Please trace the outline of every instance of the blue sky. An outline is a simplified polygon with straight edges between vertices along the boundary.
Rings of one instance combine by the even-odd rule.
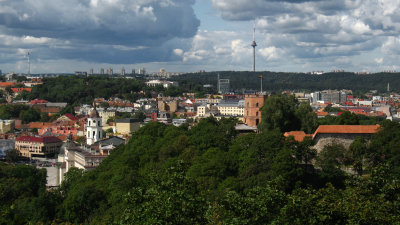
[[[366,71],[399,70],[398,65],[400,49],[400,0],[303,0],[299,1],[283,0],[67,0],[0,0],[0,69],[4,72],[27,72],[27,52],[31,51],[31,72],[38,73],[88,71],[91,67],[96,72],[103,68],[112,67],[116,73],[123,67],[129,71],[133,68],[145,67],[149,71],[157,71],[161,68],[174,72],[233,70],[251,71],[252,59],[252,50],[251,45],[253,23],[256,23],[256,71],[287,71],[304,72],[316,70],[331,71],[329,70]]]

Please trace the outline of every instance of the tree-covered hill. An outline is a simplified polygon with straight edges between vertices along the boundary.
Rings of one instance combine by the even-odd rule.
[[[93,102],[93,98],[104,98],[117,97],[129,99],[131,100],[140,97],[135,93],[146,89],[145,80],[135,79],[112,78],[103,76],[90,77],[78,76],[61,76],[54,78],[45,78],[41,81],[45,84],[34,86],[31,93],[26,97],[30,100],[38,98],[41,99],[45,99],[52,102],[66,102],[70,104],[89,103]]]
[[[206,118],[193,128],[168,126],[158,123],[149,123],[134,134],[128,144],[118,147],[98,168],[84,173],[77,169],[71,169],[66,175],[66,179],[59,189],[49,192],[44,190],[43,172],[27,166],[16,166],[0,163],[0,223],[5,224],[59,224],[63,223],[84,224],[351,224],[396,224],[400,219],[399,211],[400,199],[399,167],[400,125],[389,121],[383,122],[383,129],[368,142],[361,139],[354,143],[346,153],[340,145],[329,145],[318,156],[311,147],[312,139],[300,143],[284,138],[280,130],[284,130],[276,120],[268,121],[275,126],[265,125],[261,133],[238,136],[234,128],[236,120]],[[364,176],[346,174],[342,169],[355,167],[363,162]]]
[[[272,72],[265,71],[261,72],[233,71],[223,71],[219,72],[195,73],[189,74],[185,74],[175,78],[174,79],[187,86],[193,87],[197,85],[212,84],[216,87],[217,85],[217,75],[220,74],[220,79],[230,79],[231,90],[251,89],[254,90],[260,90],[260,80],[259,76],[263,76],[263,90],[265,91],[274,92],[286,90],[307,90],[312,91],[330,89],[348,89],[356,91],[361,91],[365,92],[371,90],[377,90],[381,92],[386,92],[388,83],[389,83],[392,91],[400,91],[400,73],[380,73],[363,75],[359,75],[352,73],[326,73],[322,75],[312,75],[301,73],[294,73]]]

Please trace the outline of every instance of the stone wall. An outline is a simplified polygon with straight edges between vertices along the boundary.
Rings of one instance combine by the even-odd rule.
[[[359,136],[366,138],[370,138],[372,134],[318,134],[314,139],[315,144],[314,147],[317,151],[319,153],[324,147],[326,145],[334,143],[335,144],[340,144],[344,145],[345,148],[348,149],[352,142]]]

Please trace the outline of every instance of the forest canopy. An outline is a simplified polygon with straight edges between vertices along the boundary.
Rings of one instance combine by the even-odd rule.
[[[175,127],[153,122],[139,129],[126,145],[119,146],[98,168],[85,172],[72,168],[66,175],[66,179],[58,189],[49,192],[45,190],[45,172],[29,166],[0,164],[0,222],[4,224],[49,223],[102,224],[323,224],[394,224],[399,221],[400,185],[398,178],[400,174],[400,150],[400,124],[383,120],[381,130],[369,140],[357,139],[347,151],[340,145],[328,145],[318,155],[312,147],[312,138],[298,143],[292,138],[285,138],[280,129],[265,129],[257,134],[238,135],[234,128],[237,121],[233,119],[223,119],[219,121],[211,117],[202,120],[190,130],[187,126]],[[354,168],[355,173],[344,172]]]

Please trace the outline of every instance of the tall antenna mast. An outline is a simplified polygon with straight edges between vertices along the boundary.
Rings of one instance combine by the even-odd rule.
[[[31,55],[30,51],[30,49],[27,53],[28,63],[28,76],[30,76],[30,53]]]
[[[255,39],[255,22],[254,20],[253,35],[253,40],[251,45],[253,48],[253,72],[255,72],[255,48],[257,45]]]
[[[218,88],[217,86],[218,90],[218,93],[221,93],[220,86],[220,76],[218,72],[217,77],[217,84]]]

